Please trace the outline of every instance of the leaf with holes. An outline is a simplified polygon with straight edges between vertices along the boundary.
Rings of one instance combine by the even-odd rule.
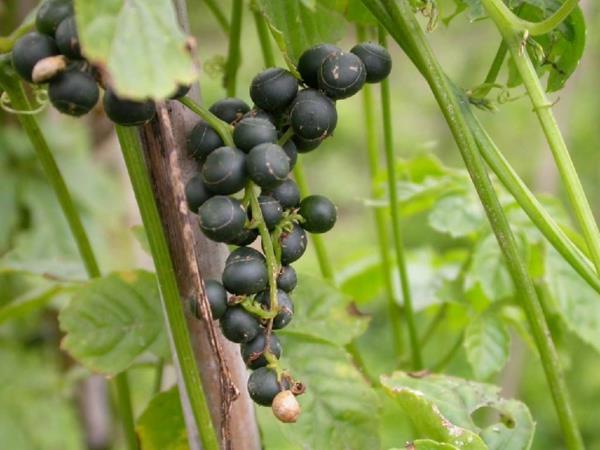
[[[469,448],[458,444],[454,441],[441,439],[435,436],[424,436],[427,430],[423,428],[427,425],[432,427],[431,432],[443,434],[440,426],[447,429],[448,434],[458,437],[475,435],[479,439],[472,442],[485,442],[484,448],[492,450],[521,450],[531,448],[535,425],[526,405],[516,400],[499,397],[500,388],[493,385],[474,382],[454,377],[434,374],[416,377],[404,372],[396,372],[391,375],[382,377],[381,382],[388,393],[395,398],[406,399],[406,404],[418,407],[425,417],[419,418],[415,417],[420,432],[418,437],[427,438],[455,445],[461,448]],[[499,418],[498,422],[481,428],[475,424],[472,415],[482,408],[495,410]]]
[[[196,77],[191,55],[187,47],[187,40],[178,23],[173,4],[170,0],[75,0],[75,8],[77,12],[77,23],[83,52],[88,59],[107,71],[116,91],[123,96],[135,98],[164,98],[174,93],[178,85],[192,83]]]
[[[139,271],[115,273],[92,281],[77,291],[66,308],[59,314],[60,327],[66,334],[61,346],[89,369],[112,375],[127,369],[139,356],[149,353],[157,357],[166,357],[168,353],[168,345],[164,325],[158,288],[154,274],[139,270]]]
[[[495,315],[491,312],[487,312],[474,318],[466,328],[464,346],[466,351],[467,359],[477,379],[486,379],[503,368],[508,359],[510,346],[510,335],[504,323]]]

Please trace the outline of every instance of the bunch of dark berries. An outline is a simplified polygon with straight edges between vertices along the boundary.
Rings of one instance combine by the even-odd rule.
[[[294,396],[302,392],[302,386],[278,366],[283,347],[273,331],[283,328],[293,319],[294,309],[291,294],[297,283],[296,273],[291,264],[302,256],[307,246],[307,233],[325,233],[334,226],[337,216],[335,205],[324,196],[312,195],[301,199],[297,185],[289,176],[299,154],[313,150],[332,134],[337,124],[336,100],[346,98],[358,92],[366,82],[378,82],[387,77],[391,69],[391,58],[386,49],[376,44],[357,44],[349,54],[330,44],[322,44],[309,49],[300,58],[298,68],[302,81],[283,68],[269,68],[258,74],[251,82],[250,93],[254,108],[237,98],[227,98],[216,102],[208,109],[214,116],[233,126],[233,146],[229,146],[207,121],[199,121],[188,136],[189,153],[201,164],[201,170],[186,185],[188,207],[198,215],[200,228],[210,240],[236,246],[227,259],[221,281],[209,280],[204,284],[214,320],[218,318],[224,337],[241,345],[241,354],[247,366],[253,370],[248,382],[248,393],[257,404],[271,406],[281,421],[294,422],[301,411]],[[260,233],[263,253],[251,247]],[[265,257],[271,250],[276,261],[270,261]],[[254,191],[255,185],[261,189],[259,196]]]
[[[12,50],[12,63],[18,75],[26,81],[38,85],[47,84],[49,100],[59,112],[73,116],[82,116],[94,108],[100,98],[100,88],[103,84],[100,73],[82,56],[74,13],[72,0],[46,0],[39,7],[35,20],[36,30],[22,36],[15,44]],[[117,124],[125,126],[135,126],[144,124],[155,116],[155,105],[153,101],[134,101],[118,97],[112,89],[106,88],[103,99],[103,106],[108,117]],[[180,98],[187,94],[189,86],[179,88],[172,98]]]

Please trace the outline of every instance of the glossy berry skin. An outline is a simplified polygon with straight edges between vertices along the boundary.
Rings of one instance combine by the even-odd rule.
[[[245,118],[258,118],[267,120],[273,124],[275,127],[277,124],[277,118],[275,115],[263,110],[259,108],[254,107],[242,117]]]
[[[210,198],[204,202],[198,211],[199,219],[199,225],[203,233],[210,239],[217,242],[226,242],[234,238],[240,234],[244,228],[246,220],[246,213],[241,204],[238,200],[225,196],[218,195]]]
[[[299,93],[291,105],[290,114],[290,122],[295,134],[303,140],[312,141],[319,141],[327,137],[332,134],[337,124],[337,113],[334,102],[319,91],[312,89],[305,89]]]
[[[225,144],[216,131],[206,122],[200,120],[194,127],[190,133],[187,140],[188,146],[188,151],[190,155],[200,162],[203,162],[209,154],[217,148],[221,147]]]
[[[72,0],[45,0],[40,6],[36,14],[35,24],[38,31],[53,37],[60,23],[66,18],[73,15],[73,4]]]
[[[222,120],[230,124],[239,121],[244,115],[250,111],[250,107],[242,100],[237,98],[226,98],[216,101],[209,109],[209,111]]]
[[[246,171],[246,156],[240,149],[225,146],[216,149],[210,153],[202,167],[202,178],[207,188],[211,191],[218,194],[227,195],[233,194],[241,190],[244,186],[247,180]]]
[[[261,367],[251,373],[247,385],[249,394],[253,401],[262,406],[271,406],[273,400],[278,393],[282,391],[290,388],[289,384],[286,380],[282,380],[282,384],[278,381],[276,372],[272,369],[265,367]]]
[[[257,335],[253,340],[243,344],[240,347],[241,356],[248,368],[254,370],[267,365],[267,361],[264,355],[266,344],[266,338],[265,331]],[[271,334],[269,341],[269,350],[278,360],[281,356],[282,350],[281,344],[276,335]]]
[[[266,143],[255,146],[248,154],[246,161],[246,166],[248,174],[254,183],[263,188],[267,189],[275,187],[285,181],[290,171],[289,160],[285,152],[278,144]]]
[[[266,226],[269,230],[273,230],[282,218],[283,216],[283,209],[280,203],[271,196],[259,195],[258,200],[262,215]]]
[[[240,247],[231,253],[226,261],[222,277],[223,284],[230,293],[237,295],[249,295],[258,293],[266,288],[268,280],[268,272],[265,257],[259,252],[249,247]]]
[[[215,280],[206,280],[204,283],[205,293],[209,302],[213,320],[219,320],[225,313],[228,306],[227,297],[227,293],[222,284]]]
[[[69,16],[61,22],[56,30],[55,37],[56,43],[61,53],[71,59],[78,59],[82,58],[79,39],[77,31],[75,16]]]
[[[289,209],[294,208],[298,206],[300,202],[300,193],[298,187],[294,181],[290,179],[287,179],[273,189],[265,190],[264,195],[268,195],[276,199],[281,205],[283,209]]]
[[[307,238],[306,233],[298,224],[294,224],[291,231],[282,234],[280,239],[281,251],[281,264],[287,265],[299,259],[305,252],[307,245]]]
[[[392,68],[392,59],[387,49],[382,46],[375,43],[368,42],[355,45],[351,50],[351,52],[359,57],[365,66],[366,72],[366,83],[375,83],[380,82],[389,76]]]
[[[282,266],[282,267],[277,277],[277,287],[282,290],[288,293],[292,291],[296,287],[297,283],[297,275],[295,270],[291,265]]]
[[[363,62],[357,55],[350,53],[340,52],[327,57],[323,63],[319,72],[319,88],[325,92],[331,99],[342,99],[347,98],[357,93],[363,86],[366,80],[366,69]]]
[[[297,147],[295,143],[292,139],[289,139],[282,147],[288,158],[288,160],[290,171],[293,169],[296,164],[298,156],[298,152]]]
[[[317,139],[307,140],[302,138],[298,136],[294,136],[293,141],[296,147],[298,153],[307,153],[319,147],[324,139],[319,138]]]
[[[139,126],[151,120],[154,116],[156,111],[154,102],[150,100],[144,101],[136,101],[119,98],[111,89],[106,89],[103,102],[105,111],[111,121],[123,126]]]
[[[233,133],[234,141],[237,147],[246,152],[248,152],[257,145],[264,143],[275,143],[277,140],[277,131],[274,125],[266,119],[248,117],[241,120],[236,126]]]
[[[312,195],[304,198],[300,204],[299,213],[305,220],[305,222],[301,223],[302,228],[312,233],[324,233],[333,228],[337,218],[337,210],[334,204],[326,197],[319,195]]]
[[[281,329],[287,326],[292,321],[294,310],[292,300],[284,290],[277,289],[278,313],[273,321],[273,329]],[[262,304],[265,309],[269,310],[271,302],[270,301],[270,293],[268,289],[259,294],[256,298],[257,301]]]
[[[220,320],[220,325],[223,335],[229,340],[235,343],[240,343],[249,342],[257,336],[261,329],[260,323],[258,319],[240,306],[234,306],[228,307],[225,313]]]
[[[244,228],[237,236],[232,239],[227,241],[226,243],[231,245],[240,246],[247,246],[251,244],[255,241],[259,234],[258,230],[255,228],[250,229]]]
[[[277,112],[287,108],[295,97],[298,91],[298,80],[288,71],[281,68],[269,68],[259,73],[252,81],[250,88],[250,96],[255,104],[260,108],[269,112]]]
[[[97,104],[99,97],[99,89],[96,81],[93,76],[88,73],[77,70],[68,70],[61,73],[50,81],[48,91],[48,95],[51,102],[54,107],[61,112],[73,116],[80,116],[86,114]]]
[[[176,91],[175,92],[170,98],[172,100],[180,99],[186,96],[189,92],[191,88],[191,85],[179,85]]]
[[[17,40],[12,49],[12,58],[13,66],[20,77],[31,83],[32,81],[32,74],[34,66],[44,58],[60,54],[54,39],[44,34],[36,32],[30,32]]]
[[[185,187],[185,193],[186,199],[189,209],[193,212],[197,214],[200,207],[213,195],[206,187],[202,179],[200,174],[196,174],[189,180]]]
[[[320,44],[306,50],[300,57],[297,68],[305,84],[310,87],[314,88],[318,88],[318,74],[323,61],[331,54],[342,52],[339,48],[330,44]]]

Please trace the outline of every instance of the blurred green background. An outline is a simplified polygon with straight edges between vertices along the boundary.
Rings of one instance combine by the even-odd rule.
[[[11,115],[0,111],[0,306],[16,297],[44,287],[45,277],[57,275],[84,278],[64,221],[27,140]],[[9,429],[14,438],[6,449],[51,448],[55,446],[28,447],[29,427],[42,420],[47,434],[57,433],[57,443],[69,436],[67,448],[81,448],[85,427],[77,411],[82,407],[81,394],[74,386],[89,375],[57,351],[60,334],[56,324],[56,308],[0,325],[0,435]],[[39,116],[98,250],[105,271],[150,264],[132,235],[131,227],[140,222],[111,128],[99,111],[80,122],[47,110]],[[330,196],[339,207],[339,223],[324,239],[338,271],[343,271],[363,256],[376,254],[376,239],[372,211],[366,204],[372,193],[366,153],[362,99],[360,95],[338,103],[339,122],[334,139],[327,140],[318,151],[302,156],[312,190]],[[596,215],[600,219],[600,179],[598,118],[600,114],[599,78],[600,56],[600,4],[590,1],[581,1],[588,24],[587,49],[578,71],[559,94],[554,108]],[[391,78],[396,155],[405,159],[434,152],[447,166],[462,167],[460,156],[426,84],[399,49],[392,44],[394,68]],[[533,191],[565,197],[547,146],[526,97],[500,105],[498,112],[477,112],[499,146]],[[441,24],[429,37],[443,67],[463,88],[475,87],[483,81],[499,43],[499,36],[488,21],[471,22],[462,14],[447,27]],[[528,347],[515,335],[509,364],[493,381],[502,386],[506,394],[522,399],[530,408],[537,423],[534,449],[562,449],[559,429],[539,362]],[[579,340],[564,333],[558,341],[577,415],[588,447],[600,449],[600,430],[596,422],[600,399],[600,355]],[[202,99],[207,105],[225,96],[219,66],[227,51],[227,39],[201,1],[189,1],[192,32],[198,43],[198,55],[203,67],[200,77]],[[410,250],[409,265],[418,269],[419,259],[428,249],[453,245],[426,225],[426,212],[409,217],[404,224],[405,244]],[[247,87],[254,75],[264,67],[251,14],[245,13],[242,34],[242,62],[238,83],[239,97],[249,101]],[[0,4],[0,31],[7,34],[31,6],[28,1],[6,0]],[[435,360],[446,352],[457,327],[449,316],[447,325],[427,348],[426,357]],[[151,371],[141,368],[133,370],[136,410],[143,410],[152,381]],[[387,340],[382,338],[381,345],[367,347],[368,361],[386,371]],[[297,265],[298,271],[319,275],[319,268],[311,249]],[[447,369],[450,374],[473,377],[460,352]],[[371,335],[385,319],[375,306],[367,305],[364,310],[375,313]],[[354,29],[350,25],[340,46],[348,50],[356,41]],[[35,268],[42,278],[23,274],[19,268]],[[105,448],[101,438],[96,445],[87,436],[89,448]],[[229,1],[222,1],[223,10],[229,10]],[[518,97],[523,89],[515,89],[512,95]],[[58,297],[53,304],[58,308],[62,300]],[[14,420],[19,414],[27,420]]]

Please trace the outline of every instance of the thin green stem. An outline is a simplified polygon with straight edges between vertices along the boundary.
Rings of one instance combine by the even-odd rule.
[[[219,24],[225,34],[229,34],[230,28],[229,22],[224,13],[219,6],[215,0],[204,0],[204,2],[209,10],[210,10]]]
[[[197,103],[187,96],[183,98],[179,99],[180,102],[204,120],[216,131],[227,146],[235,147],[232,136],[232,126],[221,120],[207,109]]]
[[[545,318],[526,267],[521,258],[513,235],[506,217],[487,173],[484,163],[479,154],[476,142],[461,111],[458,99],[455,94],[425,38],[424,34],[415,18],[408,0],[382,0],[389,15],[405,40],[403,44],[410,48],[444,115],[461,153],[504,256],[517,293],[528,320],[540,357],[554,402],[568,449],[582,449],[583,445],[562,373],[560,361]],[[373,0],[361,0],[366,3]]]
[[[12,49],[14,45],[19,38],[33,30],[34,30],[35,26],[33,16],[27,18],[25,22],[21,25],[9,35],[0,37],[0,54],[9,53]]]
[[[547,96],[527,52],[522,50],[523,36],[521,32],[514,29],[511,21],[504,11],[505,5],[497,0],[483,0],[482,2],[504,39],[530,98],[535,112],[541,125],[552,152],[562,180],[589,250],[591,259],[600,274],[600,232],[594,218],[593,213],[576,170],[572,161],[567,147],[551,109],[552,105]]]
[[[101,274],[98,263],[86,231],[83,225],[75,204],[60,170],[34,115],[23,113],[16,115],[33,147],[45,173],[48,181],[58,200],[75,242],[89,278],[99,278]],[[0,85],[8,95],[13,109],[24,112],[30,111],[32,107],[14,70],[3,59],[0,63]],[[127,376],[125,372],[116,375],[115,381],[117,385],[118,401],[125,405],[130,404],[130,399],[128,395],[128,385]],[[133,411],[129,408],[121,410],[121,418],[125,435],[135,435],[133,424]],[[137,450],[137,441],[133,440],[134,445],[127,447],[131,450]],[[133,442],[128,439],[128,443]],[[126,399],[123,395],[127,395]]]
[[[311,235],[311,240],[314,247],[322,277],[331,282],[335,282],[335,272],[323,240],[322,236],[318,234]],[[303,166],[302,166],[299,160],[293,170],[294,178],[298,186],[302,199],[310,194],[310,190],[304,172]]]
[[[219,445],[197,368],[185,318],[182,307],[174,269],[161,220],[154,197],[138,134],[135,128],[116,126],[117,134],[147,236],[156,271],[161,293],[161,300],[166,320],[181,371],[183,386],[189,399],[193,414],[204,450],[219,450]]]
[[[228,97],[234,97],[236,94],[237,73],[240,65],[240,57],[241,35],[243,8],[244,5],[243,0],[232,0],[232,6],[229,36],[229,45],[225,76],[225,84]]]
[[[117,401],[119,414],[123,422],[124,436],[127,444],[127,448],[133,450],[138,448],[137,437],[135,431],[134,417],[132,405],[127,372],[122,372],[115,377],[115,385],[117,393]]]
[[[398,178],[395,164],[393,135],[392,126],[391,99],[389,80],[385,79],[381,83],[381,98],[382,118],[384,133],[384,145],[387,173],[387,179],[390,203],[391,218],[395,252],[402,294],[406,320],[411,348],[412,364],[414,370],[422,370],[423,362],[416,326],[415,317],[409,279],[407,270],[402,231],[401,216],[397,191]],[[386,35],[385,31],[380,25],[379,30],[379,41],[382,46],[387,48]]]
[[[484,85],[478,92],[478,97],[484,98],[491,91],[495,84],[500,71],[505,60],[508,49],[503,40],[501,42],[493,60],[489,70],[484,81]]]
[[[271,43],[269,30],[265,20],[256,2],[252,2],[251,7],[255,23],[256,30],[258,35],[265,66],[266,67],[275,67],[276,65],[273,49]]]

